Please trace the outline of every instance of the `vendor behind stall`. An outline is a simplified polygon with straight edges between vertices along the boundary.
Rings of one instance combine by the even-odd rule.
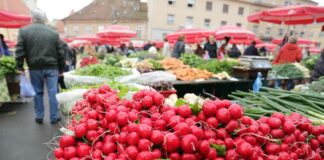
[[[256,42],[254,41],[252,41],[250,46],[247,48],[246,49],[244,52],[244,55],[249,56],[260,56],[260,55],[257,48],[256,47]]]

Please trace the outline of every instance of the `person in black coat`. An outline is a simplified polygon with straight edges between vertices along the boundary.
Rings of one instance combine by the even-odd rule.
[[[319,80],[317,79],[321,77],[324,76],[324,51],[323,49],[321,55],[316,64],[312,73],[311,77],[311,81],[314,81]]]
[[[260,56],[258,50],[255,46],[256,46],[256,42],[254,41],[252,41],[250,46],[247,48],[246,49],[244,52],[244,55],[249,56]]]

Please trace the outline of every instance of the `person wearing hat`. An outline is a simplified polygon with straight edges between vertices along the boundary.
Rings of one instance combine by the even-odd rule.
[[[18,70],[23,74],[24,72],[24,62],[26,59],[29,70],[32,85],[37,95],[34,98],[34,109],[36,117],[35,119],[36,123],[40,124],[43,123],[44,111],[44,101],[43,97],[44,91],[44,82],[46,85],[50,107],[50,120],[52,124],[56,124],[61,119],[58,108],[58,103],[56,97],[57,91],[58,77],[63,73],[65,66],[65,53],[61,42],[58,33],[49,27],[45,25],[46,20],[46,16],[44,12],[38,9],[36,9],[31,11],[32,21],[33,23],[31,25],[21,28],[19,31],[18,39],[16,49],[16,58]]]

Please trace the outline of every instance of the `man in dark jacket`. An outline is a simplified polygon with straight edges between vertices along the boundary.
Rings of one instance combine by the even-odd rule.
[[[247,48],[246,49],[244,52],[244,55],[249,56],[260,56],[258,51],[256,47],[255,48],[256,42],[254,41],[252,41],[251,45]]]
[[[173,50],[172,57],[177,58],[178,58],[182,55],[181,54],[185,52],[185,45],[184,41],[185,37],[184,36],[180,36],[178,39],[178,40],[174,46]]]
[[[16,49],[16,55],[17,67],[23,74],[24,70],[24,60],[26,60],[28,65],[31,80],[34,90],[35,88],[36,96],[34,97],[35,111],[36,117],[35,121],[40,124],[43,122],[44,112],[43,95],[44,91],[44,81],[46,84],[50,106],[50,119],[52,124],[54,124],[61,120],[58,110],[58,103],[56,99],[57,89],[57,84],[59,75],[63,73],[65,65],[64,55],[64,51],[62,47],[58,33],[53,30],[45,25],[46,17],[45,13],[38,9],[31,11],[33,24],[26,27],[20,29]]]
[[[320,57],[315,66],[311,76],[311,81],[314,81],[319,80],[317,79],[321,77],[324,76],[324,51],[323,49]]]

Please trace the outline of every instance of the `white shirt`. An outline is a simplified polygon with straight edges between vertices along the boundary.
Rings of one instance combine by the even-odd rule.
[[[171,57],[170,50],[170,44],[168,42],[164,42],[163,47],[163,55],[166,57]]]
[[[155,46],[151,46],[148,51],[149,53],[156,54],[158,52],[156,47]]]

